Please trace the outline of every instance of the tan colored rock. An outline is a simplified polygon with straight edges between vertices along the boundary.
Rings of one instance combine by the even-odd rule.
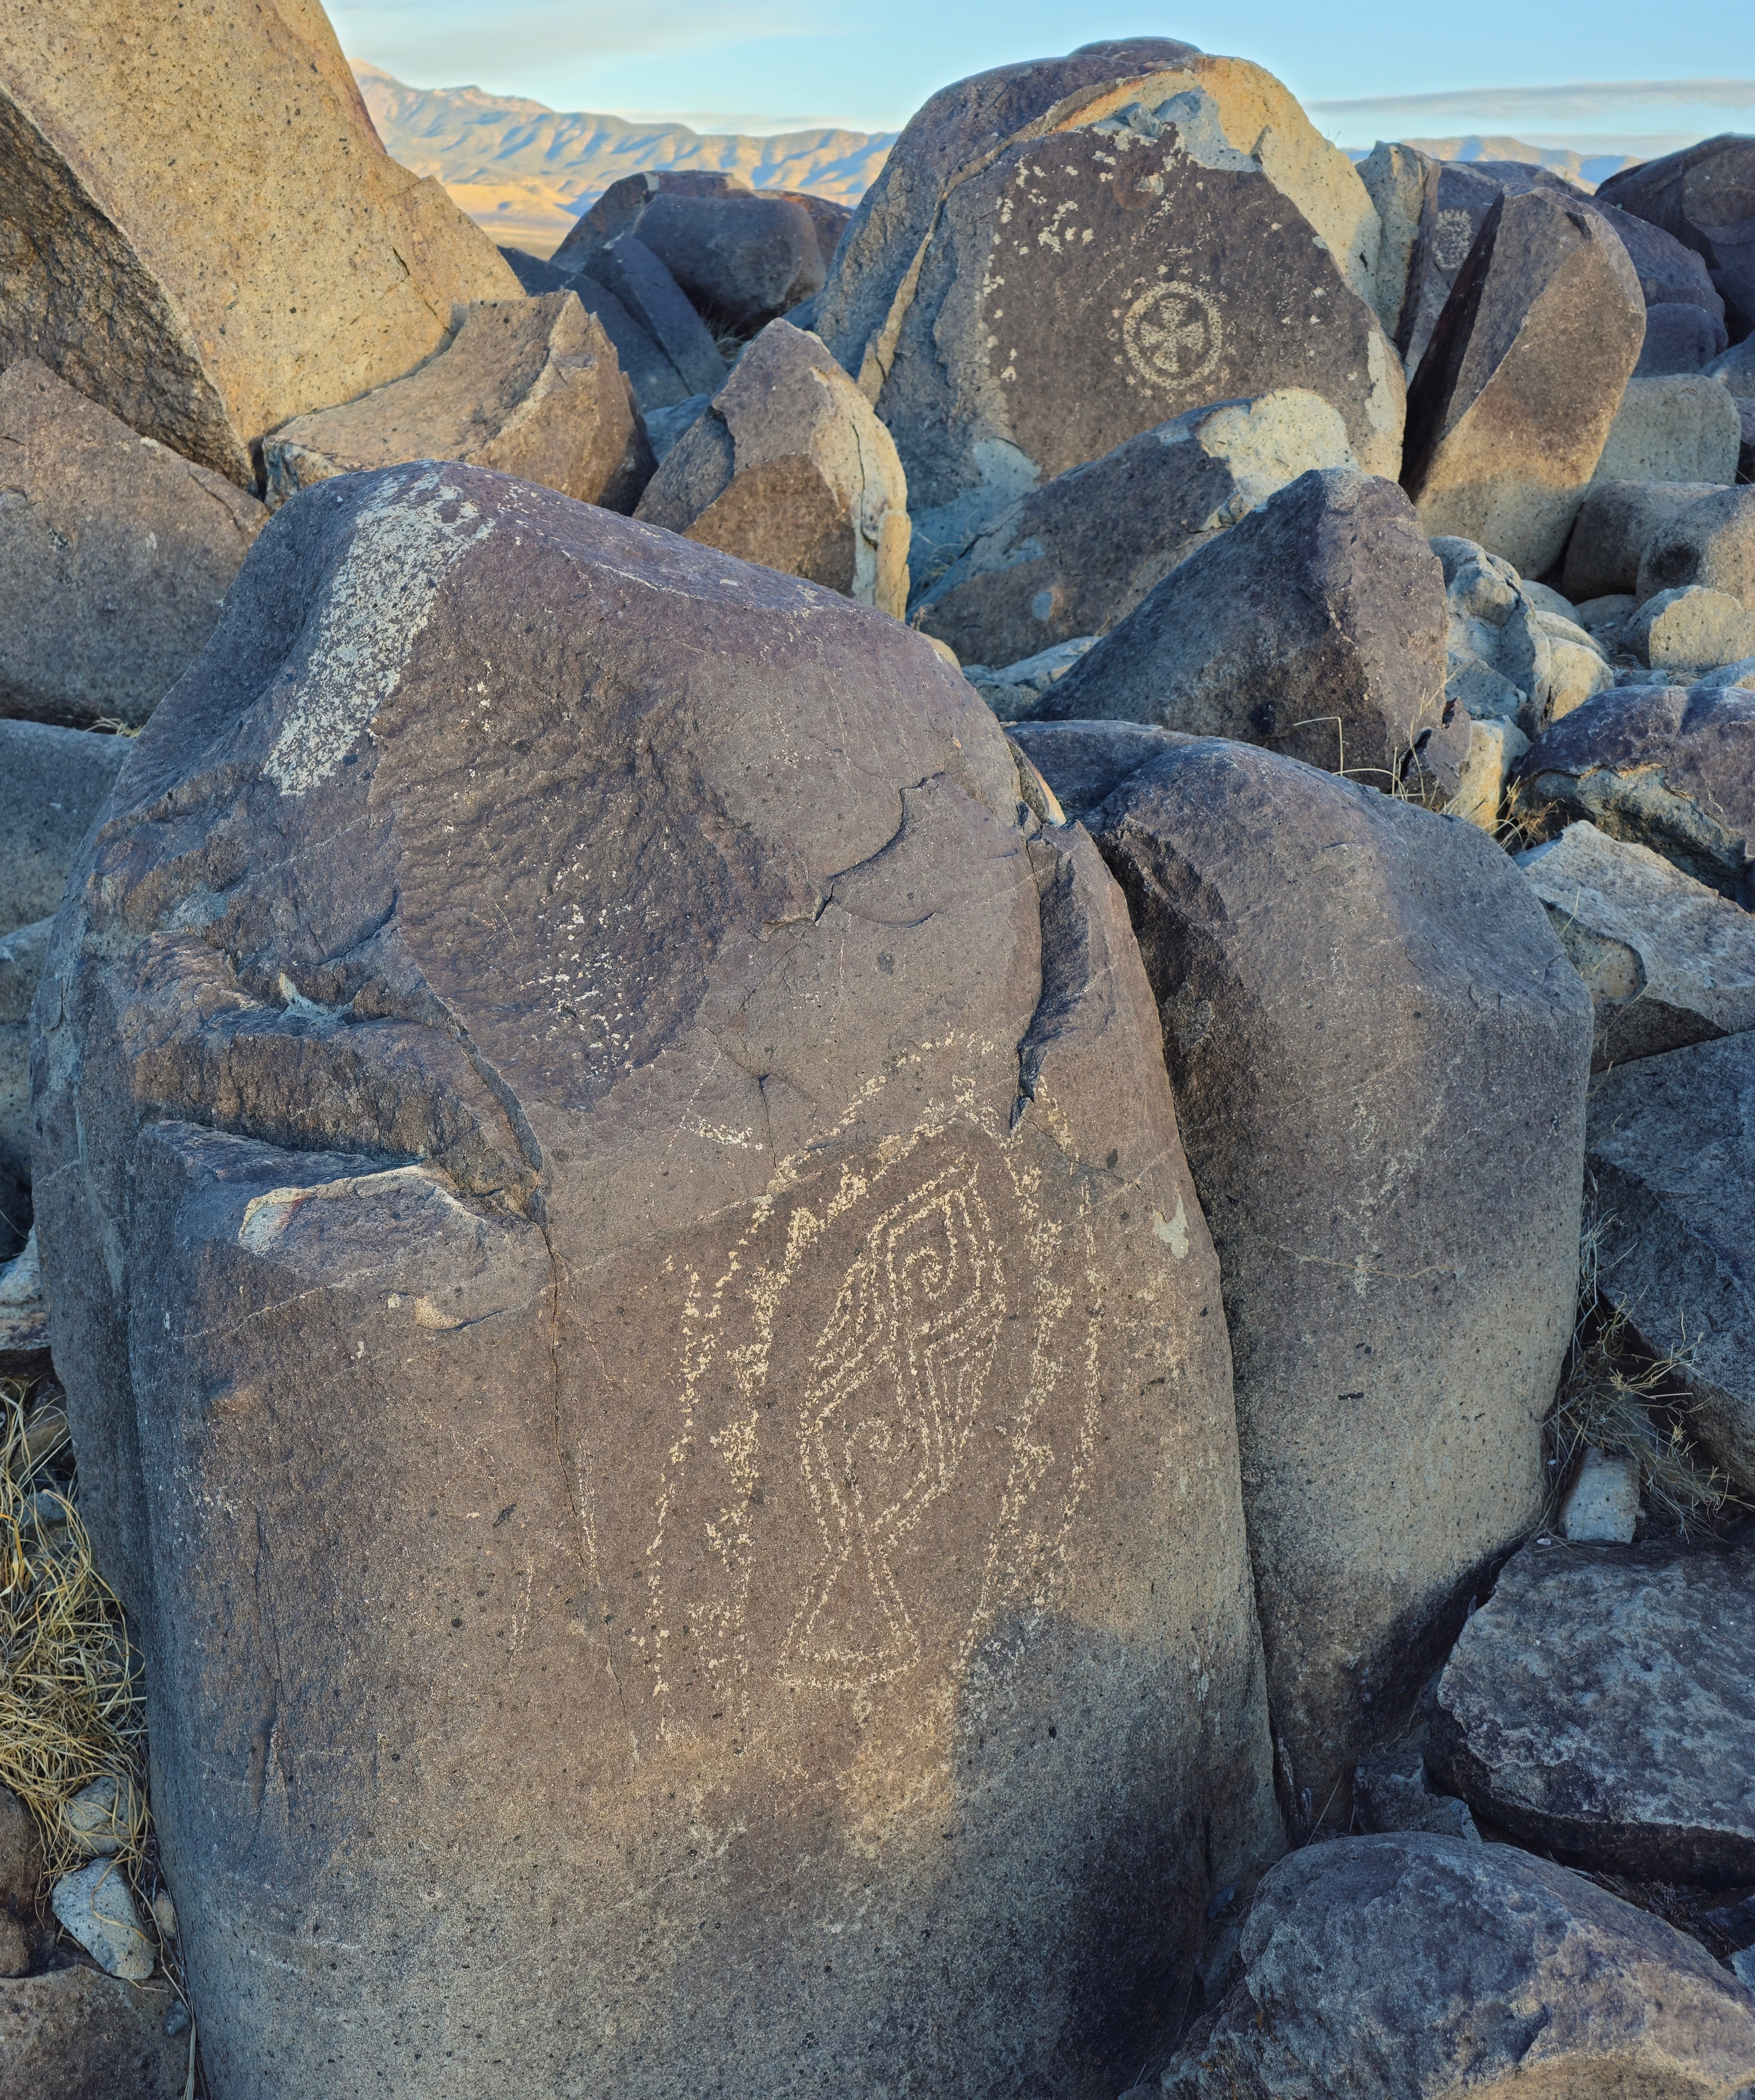
[[[0,236],[6,243],[7,298],[0,309],[0,364],[33,355],[138,430],[248,487],[254,482],[251,443],[294,414],[353,397],[404,374],[444,346],[462,304],[517,295],[517,280],[487,237],[454,207],[437,181],[418,179],[385,155],[317,0],[210,0],[196,29],[179,0],[86,0],[75,11],[0,0]]]
[[[1496,831],[1506,782],[1515,763],[1529,748],[1529,740],[1514,722],[1506,719],[1470,722],[1469,749],[1457,788],[1448,805],[1448,812],[1491,832]]]
[[[1742,424],[1732,397],[1717,380],[1696,373],[1630,379],[1616,412],[1596,470],[1596,479],[1729,485],[1735,482]]]
[[[1429,169],[1434,165],[1426,155],[1407,144],[1380,141],[1357,170],[1379,218],[1381,232],[1372,302],[1387,338],[1396,340],[1408,288],[1412,259],[1419,231]]]
[[[1679,510],[1651,534],[1642,549],[1635,589],[1642,602],[1656,593],[1697,585],[1730,595],[1755,611],[1755,488],[1746,487],[1721,488]]]
[[[1623,629],[1623,644],[1651,668],[1669,669],[1710,669],[1737,663],[1755,653],[1755,612],[1723,591],[1696,585],[1661,591],[1647,599]]]
[[[186,2023],[177,2036],[165,2033],[166,2016],[180,2002],[163,1981],[140,1987],[80,1965],[0,1983],[0,2100],[182,2100],[189,2062],[189,2033]]]
[[[1501,195],[1458,273],[1410,394],[1402,479],[1430,534],[1466,536],[1528,573],[1542,574],[1563,550],[1642,343],[1645,310],[1637,276],[1619,240],[1583,206],[1539,189]]]
[[[1583,608],[1604,598],[1633,593],[1645,547],[1658,532],[1681,518],[1695,502],[1718,493],[1716,483],[1673,483],[1601,479],[1593,483],[1579,511],[1567,548],[1563,581],[1567,596]]]
[[[569,289],[542,296],[473,304],[451,346],[418,372],[345,404],[293,419],[264,443],[263,460],[271,505],[326,478],[421,459],[453,459],[492,469],[622,513],[631,511],[655,464],[634,397],[603,328]]]
[[[909,530],[906,483],[893,441],[865,399],[816,338],[776,320],[756,338],[711,405],[670,452],[638,505],[637,517],[746,560],[806,578],[899,617],[905,609]]]
[[[226,590],[268,512],[229,481],[135,431],[29,357],[0,376],[0,714],[84,727],[107,717],[139,725],[200,650],[217,624]]]

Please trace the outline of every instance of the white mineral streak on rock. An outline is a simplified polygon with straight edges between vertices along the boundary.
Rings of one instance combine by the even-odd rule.
[[[407,488],[397,487],[362,510],[296,677],[291,700],[263,767],[284,795],[302,795],[334,773],[355,741],[394,692],[449,571],[468,548],[492,532],[493,524],[436,473]],[[441,506],[458,506],[449,517]]]

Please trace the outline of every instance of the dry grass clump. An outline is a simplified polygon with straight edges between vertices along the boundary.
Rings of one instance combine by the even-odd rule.
[[[18,1380],[0,1380],[0,1780],[24,1802],[40,1826],[51,1879],[90,1857],[68,1829],[62,1806],[96,1780],[114,1780],[114,1826],[104,1831],[104,1846],[137,1887],[143,1878],[149,1833],[144,1773],[145,1718],[139,1665],[118,1599],[95,1568],[89,1539],[69,1491],[65,1418],[51,1405],[26,1413],[30,1388]]]
[[[1686,1345],[1666,1355],[1654,1355],[1638,1340],[1625,1304],[1611,1298],[1602,1286],[1599,1260],[1601,1225],[1592,1223],[1581,1242],[1580,1308],[1558,1397],[1543,1429],[1549,1486],[1543,1527],[1552,1527],[1587,1447],[1632,1457],[1639,1465],[1642,1501],[1684,1538],[1706,1529],[1731,1500],[1729,1477],[1703,1458],[1686,1432],[1690,1409],[1683,1383],[1691,1355]]]

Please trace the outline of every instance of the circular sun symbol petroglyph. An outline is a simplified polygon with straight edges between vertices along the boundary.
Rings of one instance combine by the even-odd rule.
[[[1135,372],[1149,384],[1167,389],[1182,388],[1205,377],[1217,363],[1223,340],[1218,308],[1207,294],[1183,282],[1155,285],[1133,302],[1123,320],[1123,336],[1127,355]]]

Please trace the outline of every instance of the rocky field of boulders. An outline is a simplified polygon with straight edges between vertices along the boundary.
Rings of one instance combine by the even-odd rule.
[[[1002,67],[935,94],[857,209],[693,171],[615,182],[547,261],[505,249],[386,154],[315,0],[93,0],[79,17],[11,7],[0,41],[0,2100],[1748,2100],[1755,2091],[1755,139],[1723,135],[1584,188],[1537,165],[1337,150],[1260,65],[1147,38]]]

